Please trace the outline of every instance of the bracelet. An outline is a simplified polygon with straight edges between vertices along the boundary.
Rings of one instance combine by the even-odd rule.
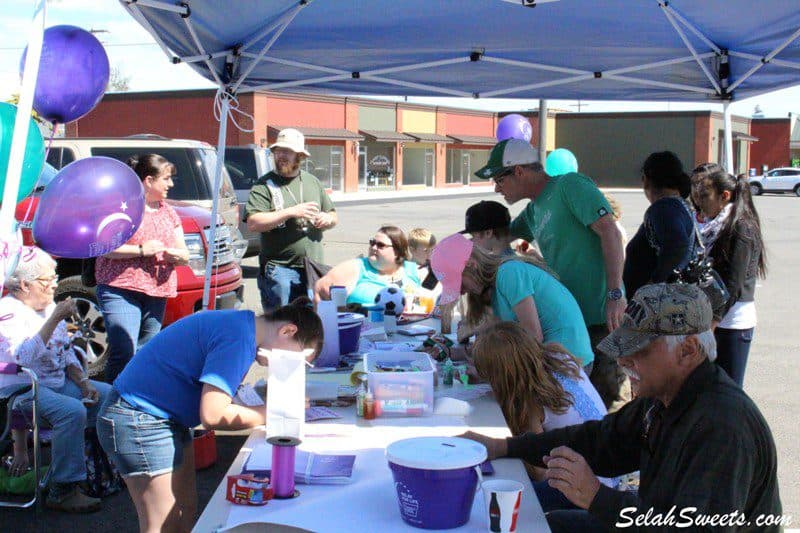
[[[90,381],[89,378],[90,377],[84,376],[79,380],[79,384]]]
[[[139,249],[139,255],[140,257],[144,257],[143,249],[143,245],[141,244],[138,245]]]

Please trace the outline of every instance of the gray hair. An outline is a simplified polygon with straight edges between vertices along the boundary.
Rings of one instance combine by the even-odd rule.
[[[716,340],[714,334],[711,330],[708,330],[697,334],[689,335],[665,335],[666,345],[668,350],[674,350],[677,346],[682,344],[688,337],[693,336],[697,338],[700,346],[701,353],[713,362],[717,356],[717,349]]]
[[[30,283],[37,279],[48,269],[56,267],[56,262],[46,251],[34,246],[26,246],[21,248],[19,261],[17,266],[13,273],[5,280],[5,287],[12,293],[20,291],[22,281]]]

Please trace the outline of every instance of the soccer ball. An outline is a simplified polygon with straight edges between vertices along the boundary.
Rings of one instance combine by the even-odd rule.
[[[404,310],[406,302],[404,293],[397,285],[390,285],[380,290],[376,296],[374,301],[376,305],[384,309],[385,312],[393,313],[399,316]]]

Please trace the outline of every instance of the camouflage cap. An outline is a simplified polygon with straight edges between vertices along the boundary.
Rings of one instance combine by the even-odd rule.
[[[662,283],[642,286],[628,303],[621,326],[600,342],[596,348],[613,358],[628,356],[642,349],[660,336],[673,335],[688,335],[704,332],[710,329],[713,315],[710,303],[704,292],[695,285],[685,284],[671,284]]]

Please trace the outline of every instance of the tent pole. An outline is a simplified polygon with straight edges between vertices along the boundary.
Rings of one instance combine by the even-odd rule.
[[[210,288],[210,284],[216,245],[219,191],[220,191],[225,154],[227,125],[230,106],[230,96],[222,87],[218,96],[221,100],[220,124],[219,127],[217,151],[217,163],[215,172],[211,218],[211,226],[207,242],[207,253],[203,292],[202,307],[203,310],[209,310]]]
[[[771,62],[775,56],[800,36],[800,29],[798,29],[788,38],[768,54],[760,60],[760,62],[754,66],[729,87],[728,92],[732,91],[765,65]]]
[[[719,84],[706,65],[700,58],[695,48],[688,39],[683,31],[680,27],[670,11],[668,10],[666,5],[661,5],[664,9],[663,13],[678,34],[684,44],[688,49],[705,75],[713,86],[717,93],[721,93],[722,92]]]
[[[539,159],[542,164],[545,162],[547,154],[547,129],[548,103],[546,99],[539,99],[539,112],[538,116],[539,128]]]
[[[735,170],[733,167],[733,151],[731,113],[730,106],[730,102],[726,101],[723,104],[724,137],[724,145],[725,149],[724,160],[724,167],[729,173],[733,174]]]
[[[43,42],[43,36],[46,17],[46,0],[39,0],[35,6],[28,38],[28,46],[22,83],[16,114],[4,189],[2,206],[0,210],[0,234],[6,234],[13,231],[15,212],[22,170],[25,147],[27,142],[31,118],[34,92],[36,85]]]

